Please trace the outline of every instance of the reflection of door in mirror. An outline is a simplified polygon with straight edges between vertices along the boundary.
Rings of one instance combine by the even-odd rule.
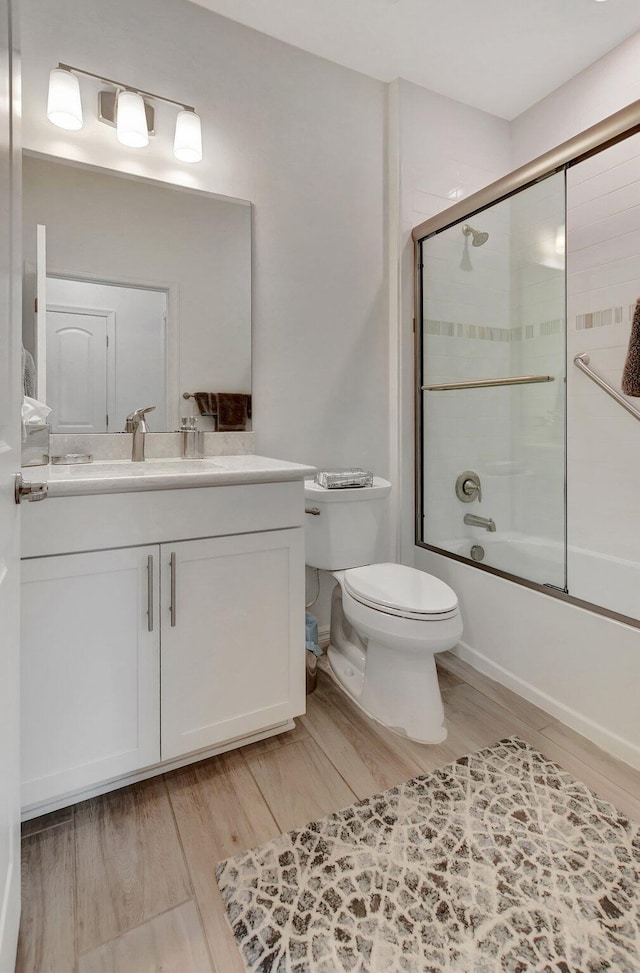
[[[155,405],[154,426],[160,431],[167,426],[165,361],[167,295],[166,291],[47,276],[46,350],[46,375],[47,401],[52,410],[50,421],[53,431],[61,433],[123,432],[126,416],[140,406]]]

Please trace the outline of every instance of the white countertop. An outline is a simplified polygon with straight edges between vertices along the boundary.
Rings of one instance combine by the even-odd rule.
[[[200,459],[148,459],[140,463],[123,460],[95,461],[89,464],[25,467],[22,471],[24,479],[30,482],[48,482],[48,494],[50,498],[95,494],[106,494],[130,492],[302,480],[315,472],[314,467],[249,454],[211,457]]]

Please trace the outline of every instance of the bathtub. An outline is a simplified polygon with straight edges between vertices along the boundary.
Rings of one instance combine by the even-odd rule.
[[[640,561],[634,561],[573,546],[567,548],[567,587],[570,595],[617,613],[636,619],[640,618]],[[453,553],[471,559],[471,546],[478,545],[484,549],[485,555],[480,564],[541,584],[564,589],[564,545],[556,541],[517,533],[498,531],[453,541],[443,547]]]

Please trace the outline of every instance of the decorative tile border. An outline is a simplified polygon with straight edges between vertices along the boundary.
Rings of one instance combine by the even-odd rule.
[[[511,342],[546,337],[562,333],[564,328],[564,319],[554,319],[530,325],[506,328],[472,325],[456,322],[426,319],[424,323],[424,333],[434,335],[499,342]],[[573,329],[578,331],[629,323],[633,320],[636,305],[633,303],[628,305],[622,305],[574,316],[569,320]]]
[[[461,338],[483,340],[497,342],[510,342],[533,339],[537,337],[544,337],[563,333],[564,325],[564,319],[555,319],[521,327],[505,328],[463,324],[458,322],[442,321],[427,318],[424,322],[424,334]]]
[[[631,304],[624,306],[618,306],[604,309],[575,316],[575,330],[577,331],[620,324],[632,321],[635,309],[635,304]]]

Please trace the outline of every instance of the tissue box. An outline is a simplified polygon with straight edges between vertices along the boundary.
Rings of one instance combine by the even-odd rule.
[[[359,468],[349,468],[351,469],[333,470],[319,470],[315,476],[315,482],[320,486],[326,489],[343,489],[369,487],[373,486],[373,473]]]
[[[22,430],[21,457],[21,466],[26,467],[45,465],[49,464],[49,445],[50,427],[48,423],[29,424],[23,423]]]

